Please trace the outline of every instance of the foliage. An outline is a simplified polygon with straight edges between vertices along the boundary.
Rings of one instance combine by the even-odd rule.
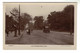
[[[34,21],[35,19],[34,28],[37,29],[42,29],[43,27],[43,19],[44,21],[43,16],[35,16]]]
[[[28,22],[32,20],[32,19],[30,15],[26,13],[22,13],[21,17],[20,18],[20,26],[21,30],[25,30],[24,29],[26,25],[26,24],[30,23]]]
[[[18,23],[14,20],[12,16],[9,17],[9,15],[5,15],[6,22],[5,20],[6,24],[6,29],[7,31],[11,31],[11,32],[15,30],[14,27],[15,24],[17,26]]]
[[[73,5],[69,5],[65,7],[63,11],[56,12],[56,11],[50,13],[47,18],[49,23],[50,23],[50,29],[54,30],[63,31],[67,31],[74,30],[74,6]]]
[[[26,13],[21,13],[21,14],[19,18],[19,14],[19,13],[18,9],[14,8],[15,9],[12,9],[11,13],[10,11],[11,15],[12,16],[6,15],[5,16],[6,26],[5,26],[7,31],[14,31],[16,26],[16,30],[18,30],[19,28],[19,19],[20,17],[20,25],[20,30],[24,30],[26,24],[29,23],[30,20],[32,19],[30,15]],[[14,26],[15,26],[15,27],[14,28]]]

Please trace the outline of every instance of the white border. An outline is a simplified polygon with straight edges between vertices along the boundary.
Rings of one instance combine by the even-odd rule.
[[[37,50],[38,49],[38,50],[41,49],[41,50],[46,50],[47,49],[47,50],[62,50],[63,49],[63,50],[73,50],[76,49],[76,37],[78,36],[76,35],[76,15],[77,13],[76,13],[77,6],[76,7],[77,3],[76,2],[72,3],[71,1],[70,3],[66,2],[64,3],[64,2],[62,3],[62,2],[59,2],[58,3],[57,2],[56,3],[55,2],[53,3],[53,2],[47,2],[47,4],[63,4],[64,5],[64,4],[71,4],[74,5],[74,21],[75,21],[75,23],[74,23],[74,45],[41,45],[41,46],[46,46],[46,47],[30,47],[33,46],[30,44],[30,45],[13,45],[13,46],[7,45],[5,44],[5,19],[4,19],[4,38],[3,39],[4,39],[4,44],[3,45],[4,46],[4,49],[7,49],[7,50],[9,49],[9,50],[13,50],[13,49],[15,50],[18,49],[19,50],[20,49],[24,50],[25,48],[26,50]],[[23,2],[19,4],[35,4],[35,2],[33,3],[32,2],[31,3],[30,2],[28,3],[28,2],[25,2],[25,3]],[[3,12],[5,12],[5,6],[6,4],[10,3],[10,2],[5,2],[3,6],[4,7],[3,9],[4,9],[4,11]],[[36,2],[36,4],[45,4],[46,2],[43,3],[39,3],[39,2],[38,3]],[[16,3],[15,2],[13,4],[18,4],[20,2]],[[6,14],[4,13],[3,17],[5,18],[5,16],[4,15]],[[34,44],[34,46],[37,46]],[[12,2],[11,2],[12,3]]]

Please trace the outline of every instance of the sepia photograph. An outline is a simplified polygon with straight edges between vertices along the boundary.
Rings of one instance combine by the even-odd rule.
[[[5,2],[3,3],[4,17],[3,15],[4,19],[4,45],[8,45],[10,47],[9,45],[14,45],[12,46],[19,45],[17,46],[23,45],[21,46],[26,45],[33,45],[30,47],[48,47],[48,46],[47,45],[51,45],[56,47],[59,46],[58,45],[62,47],[63,46],[65,45],[65,48],[67,44],[67,48],[68,47],[76,45],[76,35],[75,31],[76,31],[75,29],[76,25],[75,27],[76,23],[76,2],[68,3],[69,2],[64,3],[66,2],[60,3],[55,3],[57,2],[53,3],[52,2],[50,3],[45,2],[43,3],[37,2],[31,3],[27,2],[29,3],[24,2],[26,3],[20,3],[14,2],[16,3],[9,2]],[[51,46],[49,47],[49,49],[51,47]],[[55,46],[56,44],[57,46]]]

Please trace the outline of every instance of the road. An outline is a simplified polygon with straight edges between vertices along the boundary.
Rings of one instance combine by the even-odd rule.
[[[7,44],[46,44],[51,45],[49,44],[56,45],[72,45],[74,42],[74,35],[70,35],[70,33],[66,32],[62,32],[50,31],[50,33],[43,33],[43,31],[41,30],[35,30],[30,34],[32,35],[29,35],[25,32],[27,31],[24,31],[22,36],[18,39],[13,40],[9,41],[6,41]]]

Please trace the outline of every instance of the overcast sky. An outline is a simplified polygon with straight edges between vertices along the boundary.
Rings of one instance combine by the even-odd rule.
[[[62,11],[66,6],[71,4],[71,3],[8,3],[6,4],[5,5],[6,9],[6,13],[10,15],[10,11],[14,8],[15,8],[19,9],[19,4],[20,4],[20,8],[21,13],[27,13],[31,15],[33,19],[35,15],[36,16],[42,16],[46,19],[49,13],[55,11]]]

